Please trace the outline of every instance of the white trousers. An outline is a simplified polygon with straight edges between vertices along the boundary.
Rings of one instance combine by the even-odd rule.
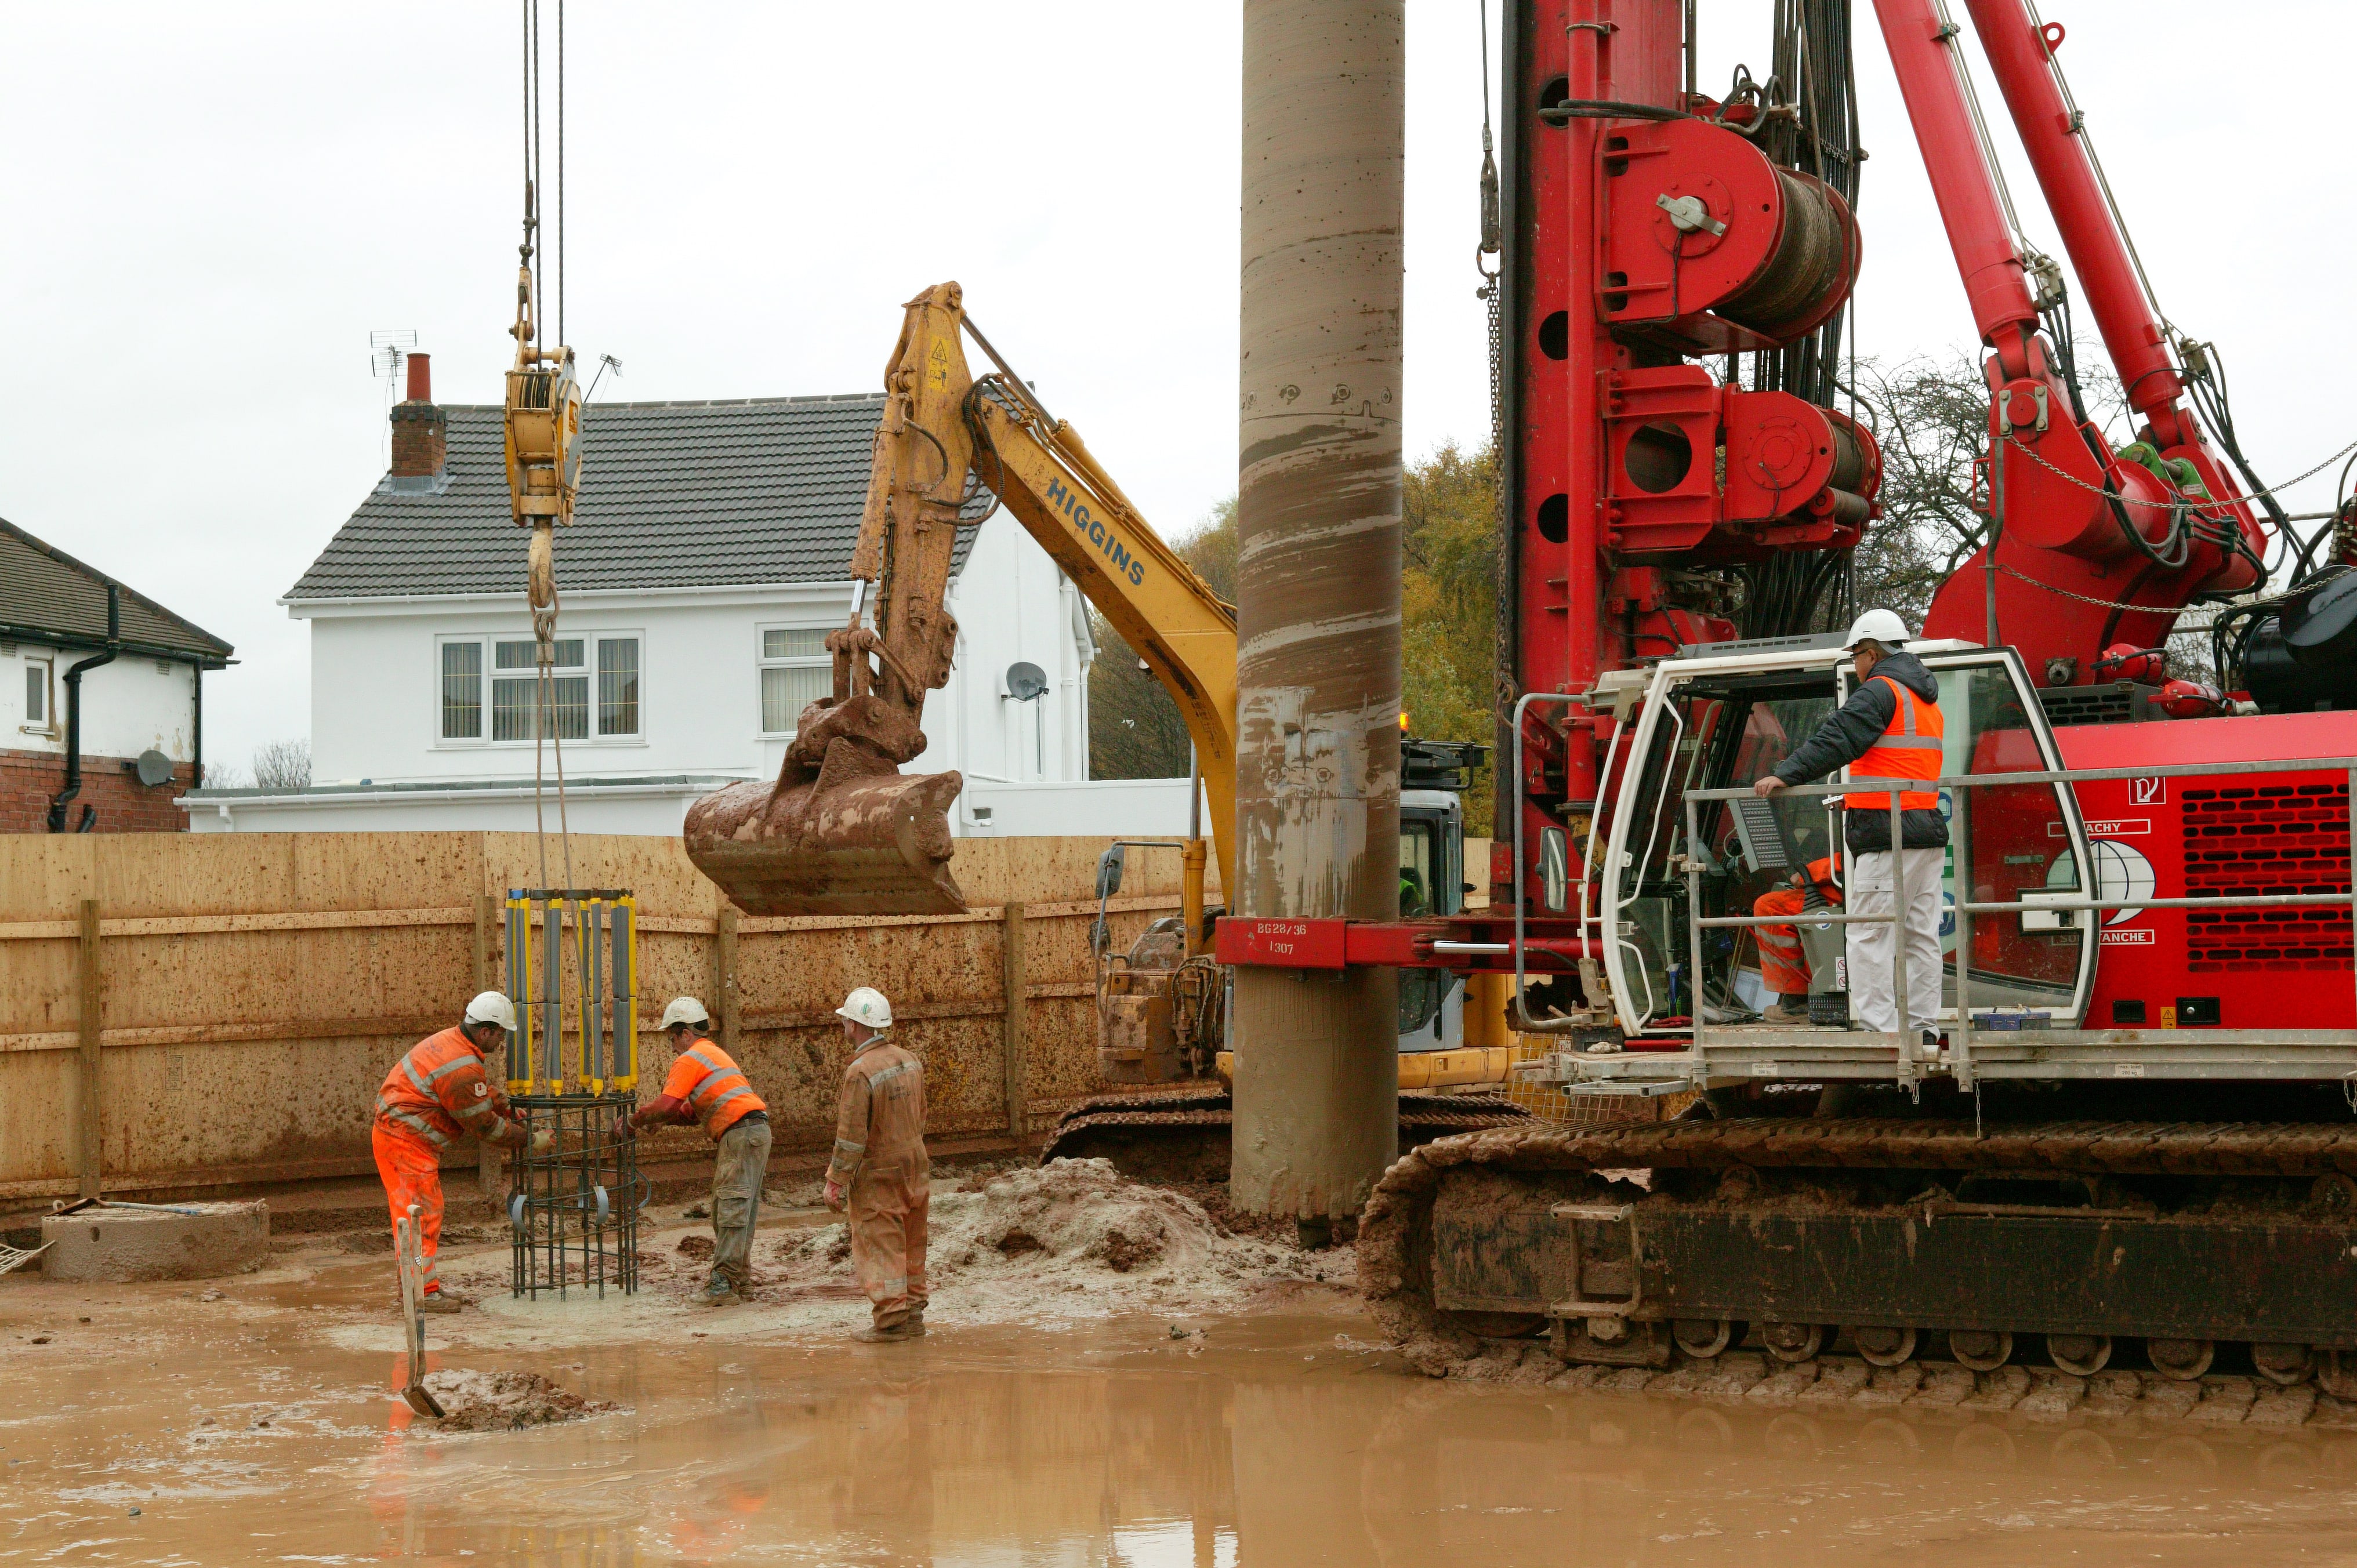
[[[1937,1028],[1943,981],[1939,935],[1945,848],[1901,849],[1908,900],[1904,913],[1910,1024],[1918,1031]],[[1853,922],[1845,927],[1848,988],[1853,1016],[1867,1029],[1888,1033],[1899,1029],[1894,985],[1894,926],[1883,922]],[[1889,913],[1895,905],[1893,858],[1889,853],[1851,853],[1845,890],[1846,911],[1855,915]]]

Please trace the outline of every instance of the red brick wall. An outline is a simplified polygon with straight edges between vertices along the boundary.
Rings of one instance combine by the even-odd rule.
[[[81,792],[69,808],[68,831],[79,825],[83,804],[97,808],[93,832],[180,832],[187,828],[187,814],[177,805],[178,797],[193,787],[193,765],[178,764],[171,783],[150,788],[140,785],[135,772],[126,771],[126,758],[84,755]],[[65,782],[65,760],[59,753],[0,750],[0,832],[46,832],[48,802]]]

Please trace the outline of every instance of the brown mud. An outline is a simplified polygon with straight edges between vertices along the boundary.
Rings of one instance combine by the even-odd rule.
[[[773,1560],[794,1563],[1384,1564],[1704,1564],[1795,1568],[1862,1563],[2280,1563],[2357,1561],[2357,1434],[2257,1422],[2244,1409],[2167,1415],[2039,1400],[2040,1379],[2013,1402],[1877,1402],[1835,1357],[1780,1398],[1610,1373],[1566,1380],[1551,1358],[1491,1355],[1468,1377],[1429,1380],[1393,1352],[1351,1293],[1313,1274],[1333,1253],[1284,1255],[1205,1311],[1103,1304],[1136,1278],[1087,1251],[1115,1223],[1063,1230],[1020,1189],[974,1211],[1032,1228],[1040,1251],[997,1252],[937,1292],[927,1339],[877,1347],[849,1341],[864,1301],[699,1311],[655,1287],[636,1301],[507,1303],[428,1322],[434,1380],[455,1391],[536,1376],[565,1396],[618,1407],[595,1418],[451,1433],[408,1412],[389,1259],[351,1256],[331,1241],[275,1253],[268,1271],[214,1284],[72,1285],[15,1274],[0,1280],[0,1563],[346,1563],[391,1557],[609,1564]],[[1083,1291],[1039,1290],[1023,1316],[991,1321],[990,1291],[1023,1263],[1081,1271]],[[674,1255],[685,1224],[646,1235],[649,1255]],[[787,1248],[824,1233],[817,1224],[764,1234]],[[446,1262],[504,1266],[495,1246]]]

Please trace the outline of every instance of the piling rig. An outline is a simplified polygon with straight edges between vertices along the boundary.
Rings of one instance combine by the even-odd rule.
[[[1795,1362],[1840,1341],[1881,1365],[1938,1353],[1979,1369],[2033,1355],[2088,1373],[2115,1355],[2187,1379],[2225,1363],[2356,1397],[2357,994],[2352,993],[2350,802],[2357,770],[2357,585],[2344,530],[2301,535],[2243,462],[2212,349],[2181,336],[2155,306],[2057,63],[2065,32],[2018,0],[1967,0],[1968,34],[1937,0],[1879,0],[1874,8],[1984,348],[1989,398],[1979,547],[1937,594],[1915,650],[1939,679],[1947,722],[1939,796],[1952,824],[1938,1040],[1849,1029],[1835,984],[1801,1027],[1766,1027],[1743,991],[1751,898],[1838,841],[1831,786],[1755,800],[1749,789],[1846,695],[1852,548],[1877,521],[1881,462],[1872,430],[1838,408],[1843,310],[1862,259],[1846,0],[1778,5],[1771,70],[1711,98],[1694,82],[1694,7],[1664,0],[1507,0],[1501,341],[1504,393],[1498,835],[1487,916],[1399,922],[1223,920],[1219,956],[1305,973],[1380,963],[1512,973],[1514,1026],[1554,1046],[1532,1076],[1588,1094],[1701,1093],[1676,1122],[1502,1128],[1435,1141],[1390,1168],[1361,1219],[1361,1283],[1393,1337],[1436,1370],[1490,1338],[1547,1335],[1568,1360],[1655,1366],[1748,1342]],[[2064,271],[2020,238],[1964,60],[1976,35],[2139,429],[2118,451],[2087,413],[2069,338]],[[2164,648],[2183,610],[2241,596],[2221,618],[2219,688],[2164,681]],[[1815,911],[1836,981],[1844,913]],[[2261,599],[2275,551],[2289,585]]]

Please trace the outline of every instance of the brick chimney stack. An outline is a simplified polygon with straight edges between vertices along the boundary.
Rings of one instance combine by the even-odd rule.
[[[414,352],[407,357],[406,399],[391,409],[392,433],[391,476],[397,478],[422,478],[440,475],[447,467],[447,413],[431,402],[429,355]]]

